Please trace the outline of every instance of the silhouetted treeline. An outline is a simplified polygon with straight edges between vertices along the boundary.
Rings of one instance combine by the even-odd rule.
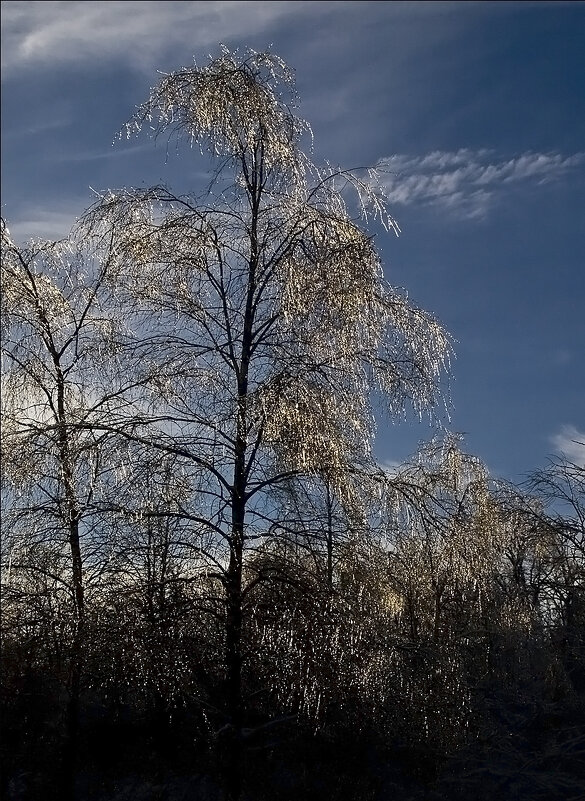
[[[243,799],[288,798],[383,799],[394,793],[401,798],[464,799],[468,798],[577,799],[585,779],[585,572],[583,528],[583,468],[560,461],[533,478],[531,494],[491,481],[477,461],[465,456],[452,444],[439,450],[428,448],[390,479],[379,518],[352,530],[324,488],[312,487],[303,501],[311,519],[273,540],[266,537],[250,563],[243,621]],[[194,571],[171,515],[134,519],[119,510],[104,512],[88,571],[74,795],[78,800],[222,798],[230,733],[225,700],[225,608],[216,578]],[[6,799],[60,799],[73,652],[77,648],[70,580],[56,542],[16,543],[8,536],[3,555],[2,632],[3,792]],[[573,510],[560,505],[569,489]]]

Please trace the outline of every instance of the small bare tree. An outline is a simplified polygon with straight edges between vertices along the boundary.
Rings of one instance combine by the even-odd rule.
[[[561,634],[561,652],[573,684],[581,690],[585,685],[585,638],[584,634],[585,610],[585,466],[565,457],[556,457],[551,460],[547,468],[533,472],[527,486],[543,502],[542,523],[549,530],[548,547],[543,555],[549,567],[549,573],[544,583],[548,614],[552,611]]]
[[[3,223],[2,230],[2,446],[4,524],[3,551],[3,579],[9,594],[30,576],[51,569],[51,585],[69,594],[70,608],[61,610],[61,625],[68,618],[68,701],[64,776],[73,779],[86,629],[86,596],[92,573],[99,579],[104,542],[104,510],[109,487],[116,483],[116,451],[108,445],[111,435],[94,429],[94,423],[116,414],[128,388],[116,356],[121,338],[120,318],[107,287],[108,255],[96,251],[91,240],[73,238],[60,242],[31,242],[23,248],[13,244]],[[65,793],[73,792],[70,780]]]

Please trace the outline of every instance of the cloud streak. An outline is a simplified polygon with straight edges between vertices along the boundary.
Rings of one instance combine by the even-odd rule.
[[[2,5],[2,80],[7,80],[19,69],[73,65],[95,67],[96,63],[122,63],[151,73],[154,65],[160,67],[165,55],[172,56],[173,63],[182,62],[201,49],[216,48],[219,42],[244,41],[287,29],[289,21],[310,20],[313,28],[343,19],[352,30],[352,20],[368,15],[369,19],[392,20],[400,27],[403,40],[404,24],[417,26],[407,38],[410,45],[421,44],[421,23],[427,32],[436,34],[438,26],[451,32],[461,24],[461,20],[492,13],[497,4],[470,2],[463,4],[454,0],[436,0],[432,3],[395,2],[382,4],[363,0],[324,0],[267,2],[263,0],[209,0],[205,2],[189,2],[178,0],[156,3],[151,0],[95,0],[90,3],[83,0],[12,0]]]
[[[543,153],[527,152],[508,159],[496,159],[492,151],[461,149],[455,152],[437,151],[421,156],[396,155],[381,159],[376,166],[380,180],[391,203],[401,205],[435,205],[450,210],[458,217],[469,219],[486,217],[497,195],[515,185],[543,185],[562,178],[572,171],[585,166],[585,151],[566,156],[560,153]]]
[[[76,204],[72,201],[69,205],[59,209],[49,209],[32,205],[26,208],[19,214],[13,223],[9,217],[7,221],[11,237],[17,243],[25,242],[30,239],[53,240],[64,238],[68,235],[83,207],[80,203]]]
[[[574,425],[563,425],[559,432],[551,437],[550,441],[555,450],[558,455],[563,456],[578,466],[585,467],[585,432],[581,431]]]
[[[302,3],[287,1],[272,3],[254,1],[196,2],[114,2],[10,2],[3,5],[2,65],[3,77],[8,78],[18,69],[45,65],[53,67],[59,64],[83,64],[118,61],[151,71],[153,61],[161,61],[163,54],[188,48],[191,53],[202,47],[216,47],[218,42],[235,36],[244,37],[259,33],[291,15],[320,13],[323,3]]]

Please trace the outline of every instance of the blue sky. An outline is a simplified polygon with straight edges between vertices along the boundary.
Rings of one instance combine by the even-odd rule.
[[[220,42],[232,48],[272,49],[295,69],[302,114],[314,127],[314,159],[353,168],[385,163],[392,210],[402,229],[401,237],[377,237],[388,281],[406,289],[414,302],[435,314],[456,339],[450,429],[465,434],[465,448],[483,459],[493,474],[517,481],[559,452],[585,465],[585,433],[585,2],[241,2],[21,2],[2,0],[2,211],[15,239],[62,237],[93,198],[91,190],[164,182],[181,191],[199,184],[202,166],[195,153],[167,154],[164,146],[145,139],[112,143],[117,133],[157,80],[156,70],[167,71],[217,55]],[[381,423],[375,450],[381,462],[400,462],[434,432],[427,423]]]

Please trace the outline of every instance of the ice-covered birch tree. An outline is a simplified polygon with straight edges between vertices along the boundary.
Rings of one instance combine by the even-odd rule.
[[[86,217],[87,230],[113,241],[116,254],[115,281],[143,339],[136,370],[161,365],[157,381],[150,382],[141,425],[132,428],[132,437],[144,445],[177,455],[199,489],[197,504],[174,510],[188,519],[204,568],[221,586],[225,615],[226,706],[235,741],[243,727],[242,676],[244,656],[242,641],[248,588],[243,567],[256,546],[278,535],[279,512],[271,490],[288,481],[318,479],[343,506],[359,511],[362,485],[376,468],[371,449],[374,432],[372,400],[383,395],[390,418],[411,407],[418,413],[432,411],[442,402],[440,380],[448,365],[451,341],[439,323],[384,280],[380,257],[369,226],[397,229],[369,175],[317,167],[305,152],[310,146],[310,126],[295,113],[296,99],[292,73],[281,59],[270,53],[232,53],[225,49],[205,66],[193,65],[164,76],[125,128],[129,136],[144,131],[191,147],[194,158],[210,158],[212,174],[209,190],[202,196],[173,194],[167,187],[106,193]],[[235,778],[231,796],[239,792]]]

